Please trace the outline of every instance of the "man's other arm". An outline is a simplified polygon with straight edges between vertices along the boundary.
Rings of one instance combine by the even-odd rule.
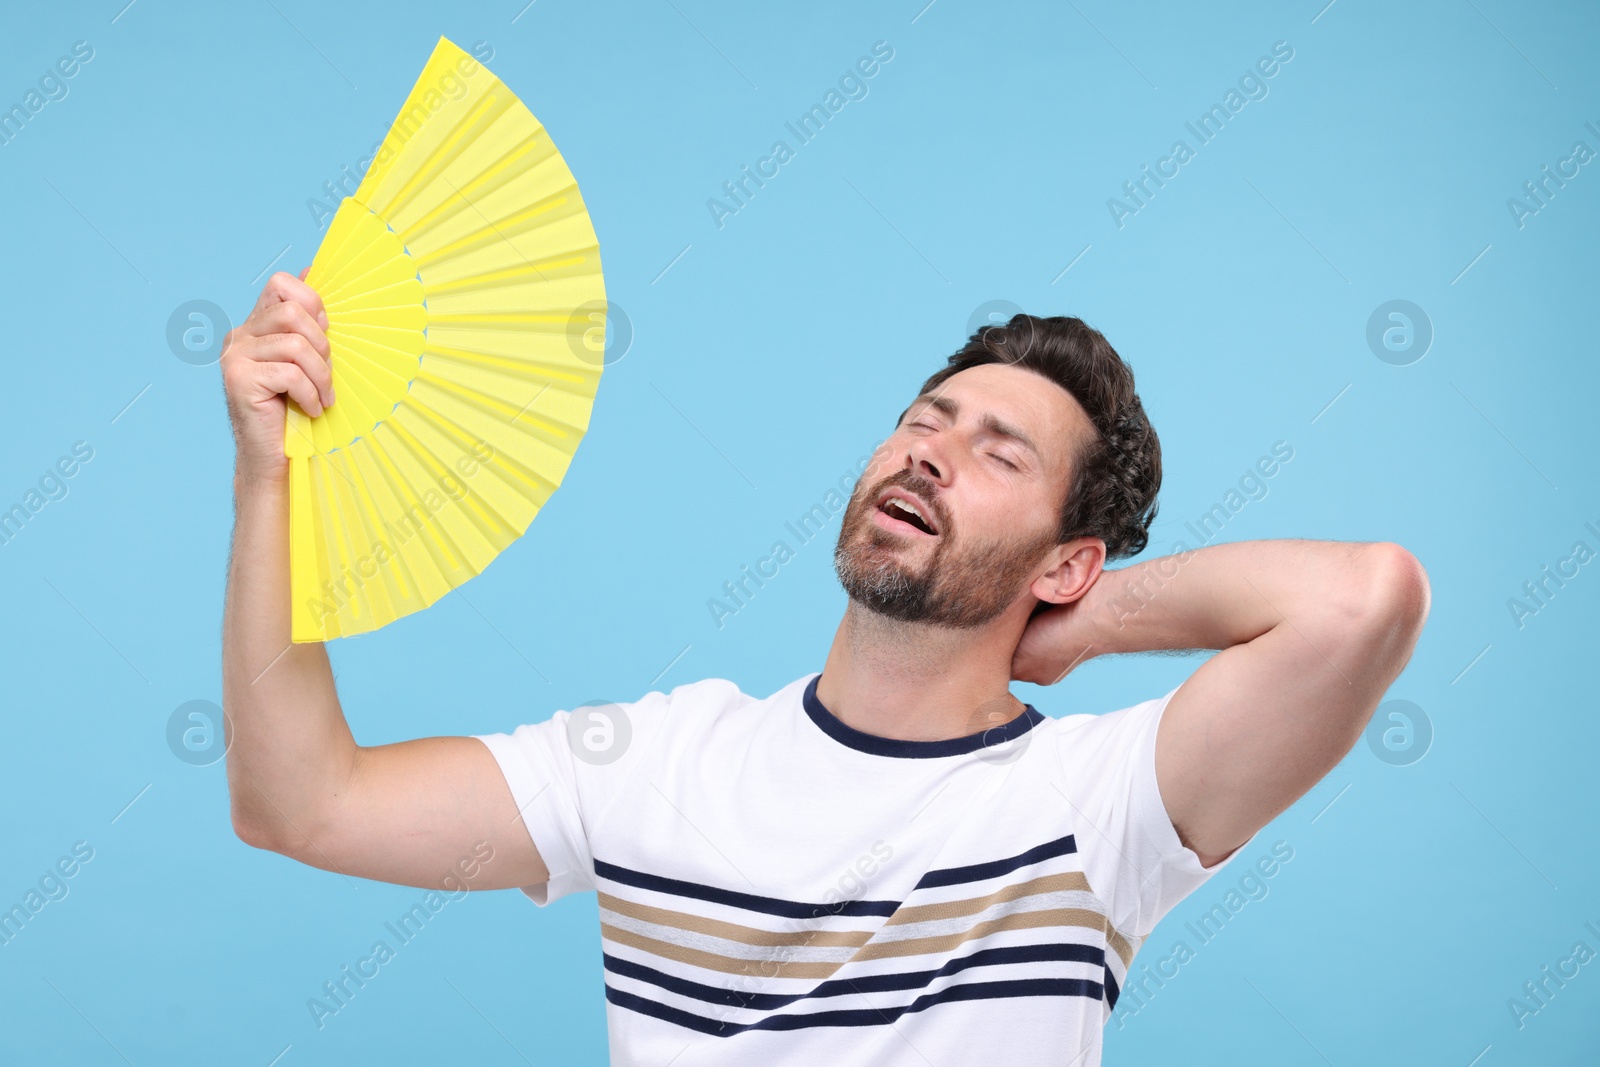
[[[1017,677],[1049,685],[1078,663],[1098,655],[1185,649],[1220,649],[1178,688],[1165,710],[1156,737],[1157,786],[1180,838],[1207,867],[1217,863],[1318,783],[1356,744],[1382,697],[1409,660],[1430,607],[1430,585],[1422,565],[1399,544],[1264,540],[1215,545],[1102,573],[1082,598],[1036,615],[1019,651]]]
[[[280,272],[269,279],[252,314],[228,336],[220,366],[237,448],[234,484],[236,514],[223,623],[223,687],[232,824],[242,841],[329,871],[433,889],[449,874],[470,889],[491,889],[543,884],[550,876],[521,819],[498,764],[484,743],[472,737],[434,737],[372,747],[358,746],[342,713],[325,647],[321,643],[293,644],[290,639],[288,462],[283,453],[285,393],[315,416],[332,398],[325,316],[318,294],[292,275]]]

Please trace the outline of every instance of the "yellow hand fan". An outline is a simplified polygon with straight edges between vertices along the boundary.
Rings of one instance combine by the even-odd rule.
[[[290,400],[284,442],[291,469],[290,555],[293,642],[319,641],[366,632],[431,604],[478,573],[524,531],[561,481],[587,425],[604,360],[605,295],[597,240],[574,178],[543,127],[507,87],[454,43],[441,37],[354,196],[342,200],[305,279],[326,304],[335,404],[313,419]]]

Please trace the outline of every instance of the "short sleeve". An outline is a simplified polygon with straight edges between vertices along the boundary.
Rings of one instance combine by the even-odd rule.
[[[654,691],[633,703],[599,704],[558,711],[548,720],[516,727],[511,733],[471,734],[487,746],[500,767],[528,833],[551,875],[547,884],[522,887],[522,892],[542,908],[569,894],[595,889],[592,833],[621,785],[648,757],[649,750],[660,740],[673,697]]]
[[[1141,941],[1177,904],[1231,862],[1255,835],[1213,866],[1203,867],[1197,854],[1182,843],[1163,800],[1156,777],[1155,744],[1159,722],[1177,687],[1163,696],[1102,715],[1084,716],[1077,728],[1064,731],[1061,746],[1065,792],[1087,826],[1078,840],[1091,886],[1110,908],[1112,922],[1124,935]]]

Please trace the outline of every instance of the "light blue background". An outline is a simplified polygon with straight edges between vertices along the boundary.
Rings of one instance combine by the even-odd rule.
[[[631,349],[608,372],[568,481],[531,530],[458,597],[330,650],[348,717],[361,743],[509,729],[562,708],[721,675],[760,695],[820,666],[844,599],[831,573],[831,527],[719,631],[705,603],[871,449],[985,300],[1086,317],[1129,359],[1166,448],[1162,511],[1146,559],[1162,554],[1280,439],[1295,455],[1219,537],[1396,540],[1420,557],[1432,578],[1433,611],[1413,660],[1389,694],[1423,707],[1437,735],[1419,763],[1389,766],[1364,743],[1251,847],[1289,841],[1296,858],[1138,1013],[1107,1026],[1110,1063],[1589,1064],[1600,1054],[1600,962],[1591,963],[1519,1031],[1506,1002],[1600,923],[1594,658],[1600,567],[1591,563],[1519,630],[1506,602],[1600,523],[1595,463],[1594,252],[1600,229],[1600,167],[1590,164],[1519,230],[1505,202],[1600,124],[1596,9],[1488,0],[1201,5],[896,3],[763,5],[657,0],[628,4],[251,4],[113,0],[10,11],[0,47],[0,104],[15,102],[79,39],[96,55],[1,153],[8,349],[0,504],[9,508],[79,439],[95,456],[0,554],[3,637],[0,905],[9,906],[79,839],[95,856],[0,954],[0,1061],[26,1063],[604,1062],[602,981],[593,895],[539,910],[513,890],[453,902],[320,1032],[305,1004],[423,891],[343,878],[245,847],[231,833],[223,765],[186,766],[166,747],[166,719],[185,700],[220,700],[219,631],[231,514],[231,442],[216,368],[181,363],[165,344],[167,316],[184,300],[211,299],[242,319],[270,265],[298,272],[320,239],[305,202],[381,137],[439,35],[494,51],[488,64],[547,125],[583,187],[602,243],[609,294],[636,331]],[[854,100],[721,230],[705,205],[881,39],[895,54]],[[1169,145],[1280,39],[1295,58],[1122,229],[1105,203]],[[1047,713],[1111,710],[1167,691],[1200,661],[1147,656],[1090,662],[1057,690],[1018,689]],[[1388,365],[1364,341],[1369,313],[1395,297],[1422,305],[1437,335],[1420,363]],[[1138,963],[1155,962],[1238,876],[1208,883],[1159,928]]]

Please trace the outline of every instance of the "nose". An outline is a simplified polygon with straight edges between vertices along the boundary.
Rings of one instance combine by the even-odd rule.
[[[947,483],[947,476],[951,468],[939,442],[941,435],[936,433],[914,438],[907,449],[907,459],[912,470],[942,486]]]

